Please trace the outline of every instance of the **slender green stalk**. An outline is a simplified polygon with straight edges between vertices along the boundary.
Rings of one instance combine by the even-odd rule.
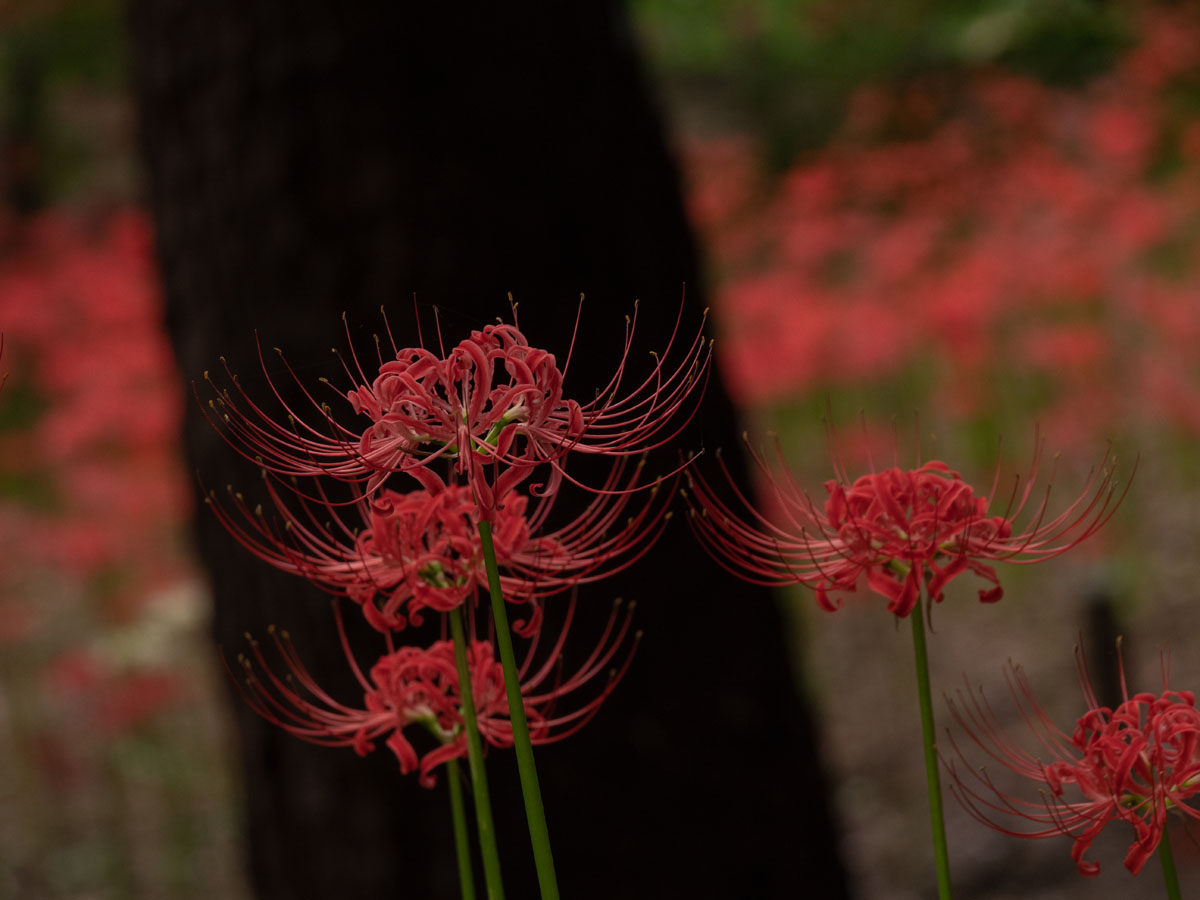
[[[472,692],[462,607],[448,613],[454,645],[460,688],[460,695],[467,740],[469,769],[471,778],[478,834],[488,896],[489,900],[503,900],[504,896],[498,851],[480,739]]]
[[[922,605],[918,600],[911,614],[916,675],[918,688],[933,844],[937,874],[939,900],[951,900],[952,895],[950,881],[948,853],[937,754]]]
[[[1182,896],[1169,839],[1168,830],[1165,823],[1159,845],[1159,856],[1162,867],[1167,897],[1171,900],[1182,900]]]
[[[478,526],[485,565],[487,571],[496,636],[502,662],[513,733],[514,744],[528,824],[542,900],[558,900],[559,894],[548,832],[519,681],[505,605],[500,586],[498,569],[490,525],[487,521],[480,521]]]
[[[460,776],[460,768],[456,757],[447,762],[446,778],[449,788],[459,880],[462,900],[472,900],[476,898],[468,832]]]

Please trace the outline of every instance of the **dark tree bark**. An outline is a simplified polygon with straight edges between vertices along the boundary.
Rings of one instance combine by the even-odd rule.
[[[567,386],[589,395],[610,373],[634,298],[641,298],[639,353],[665,341],[687,282],[686,322],[696,322],[702,305],[697,256],[683,216],[676,177],[640,76],[627,24],[613,3],[564,4],[536,14],[490,6],[465,14],[428,3],[419,14],[398,3],[303,0],[274,7],[237,0],[133,0],[131,14],[137,99],[172,334],[184,372],[195,379],[225,354],[250,390],[264,397],[252,335],[284,348],[304,378],[337,374],[329,359],[343,312],[367,344],[385,304],[400,342],[414,343],[410,297],[438,306],[448,342],[507,312],[506,291],[514,292],[530,342],[565,351],[581,291],[589,298]],[[730,579],[702,555],[678,521],[655,553],[625,577],[583,593],[580,606],[603,618],[617,592],[637,601],[645,638],[627,678],[591,725],[569,741],[539,750],[538,759],[563,895],[570,898],[844,896],[845,890],[809,719],[795,691],[782,624],[769,596]],[[386,749],[360,760],[351,752],[310,747],[258,719],[235,699],[244,765],[252,878],[263,898],[453,897],[456,890],[447,800],[401,776]],[[203,513],[195,530],[215,595],[215,638],[228,655],[270,621],[288,627],[314,670],[352,702],[356,694],[331,628],[327,597],[254,561]],[[536,896],[512,754],[492,753],[489,763],[510,897]],[[189,460],[208,485],[253,485],[258,475],[221,442],[194,404],[185,428]],[[736,423],[728,399],[714,382],[685,440],[692,447],[736,444]]]

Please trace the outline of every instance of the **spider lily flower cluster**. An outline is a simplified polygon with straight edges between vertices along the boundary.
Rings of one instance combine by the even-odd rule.
[[[979,591],[980,601],[995,602],[1004,595],[992,562],[1032,563],[1060,555],[1102,528],[1122,500],[1108,455],[1092,473],[1081,495],[1055,516],[1049,516],[1049,486],[1038,503],[1030,503],[1041,459],[1040,444],[1022,486],[1017,482],[1001,510],[988,499],[997,497],[999,469],[988,496],[981,496],[945,463],[934,459],[911,470],[891,466],[850,479],[842,465],[836,465],[838,478],[825,482],[826,499],[821,507],[799,486],[780,458],[778,475],[761,455],[750,448],[780,514],[778,520],[757,509],[720,465],[739,502],[731,505],[698,473],[688,472],[693,530],[719,563],[747,580],[766,585],[802,584],[813,589],[819,604],[829,611],[841,606],[837,594],[856,591],[864,576],[869,589],[887,599],[887,610],[903,618],[911,613],[924,587],[932,601],[941,601],[946,586],[962,573],[973,572],[991,585]],[[1016,524],[1026,514],[1027,525]]]
[[[780,457],[777,473],[751,446],[750,453],[764,477],[772,510],[762,512],[737,485],[723,459],[720,464],[729,491],[688,470],[690,522],[697,537],[722,567],[750,582],[768,585],[805,585],[814,591],[820,607],[831,611],[840,607],[840,594],[856,591],[861,583],[887,600],[888,612],[911,619],[915,667],[939,899],[950,900],[952,894],[930,685],[922,596],[930,603],[941,601],[947,584],[969,571],[987,583],[978,596],[985,604],[1001,600],[1003,591],[994,562],[1033,563],[1061,555],[1096,532],[1111,518],[1129,487],[1120,490],[1109,453],[1092,472],[1081,494],[1056,515],[1050,513],[1050,486],[1035,500],[1034,491],[1041,460],[1041,443],[1037,448],[1025,479],[1017,479],[1003,504],[995,503],[1000,482],[999,468],[986,495],[978,491],[940,459],[921,463],[914,469],[880,467],[852,479],[835,455],[835,478],[824,483],[826,498],[820,506],[801,488]],[[1089,783],[1103,776],[1082,767],[1057,772],[1058,783]],[[1141,809],[1140,802],[1117,795],[1122,810]],[[1175,694],[1162,700],[1174,704],[1168,714],[1179,716]],[[1086,816],[1082,809],[1072,808],[1071,815]],[[1068,830],[1080,821],[1076,818],[1064,826]],[[1066,822],[1046,813],[1057,825]]]
[[[629,389],[625,383],[636,320],[627,317],[623,354],[609,382],[586,404],[564,397],[563,386],[570,360],[560,369],[553,354],[530,346],[515,324],[495,323],[473,333],[441,357],[423,346],[398,349],[388,327],[392,357],[386,360],[380,348],[376,375],[369,377],[353,348],[343,367],[352,384],[341,395],[359,421],[356,426],[344,425],[327,402],[320,401],[291,373],[311,407],[307,416],[291,406],[273,381],[270,387],[283,412],[282,423],[251,398],[229,372],[232,389],[219,389],[209,402],[210,418],[227,437],[232,446],[271,472],[287,476],[326,476],[350,483],[364,483],[369,492],[398,472],[413,475],[426,486],[443,479],[433,471],[439,460],[449,462],[458,479],[470,485],[482,514],[490,516],[503,496],[542,465],[550,470],[543,490],[552,490],[565,475],[563,461],[569,452],[617,457],[637,455],[671,440],[692,416],[688,398],[699,396],[710,372],[711,343],[703,337],[703,322],[687,349],[678,351],[680,317],[667,345],[647,377]]]
[[[1123,860],[1127,870],[1137,875],[1163,839],[1170,810],[1200,820],[1200,715],[1192,692],[1169,690],[1164,665],[1163,692],[1128,695],[1122,671],[1122,701],[1115,709],[1099,704],[1077,648],[1080,679],[1087,708],[1070,736],[1057,727],[1038,703],[1022,669],[1010,665],[1006,673],[1007,682],[1038,752],[1032,754],[1009,736],[981,692],[959,692],[949,705],[956,722],[976,748],[1009,770],[1042,786],[1040,801],[1011,796],[999,787],[984,770],[969,767],[963,750],[954,742],[954,754],[969,774],[960,773],[953,759],[947,762],[954,779],[954,789],[965,808],[981,822],[1007,834],[1031,838],[1065,835],[1073,839],[1072,856],[1084,876],[1098,875],[1101,865],[1084,858],[1094,841],[1110,822],[1125,822],[1133,828],[1135,838]],[[1035,830],[1018,830],[1003,823],[1010,820],[1017,828],[1022,820]]]
[[[364,693],[362,706],[347,706],[326,693],[304,665],[285,630],[271,628],[271,639],[287,670],[282,677],[274,670],[259,642],[251,638],[249,653],[238,656],[245,677],[244,698],[259,715],[295,736],[317,745],[351,747],[361,756],[375,749],[373,742],[382,738],[398,760],[402,774],[417,772],[422,786],[434,787],[437,766],[468,754],[453,642],[441,639],[428,647],[398,646],[388,636],[387,650],[365,674],[349,642],[335,604],[335,614],[343,652]],[[589,721],[625,674],[641,634],[628,643],[633,607],[616,602],[604,631],[589,655],[573,674],[563,678],[559,663],[574,611],[573,600],[545,658],[539,665],[537,634],[529,644],[519,671],[521,691],[534,745],[556,742],[575,733]],[[499,748],[512,747],[513,738],[502,668],[491,641],[472,640],[467,649],[467,663],[479,730],[487,744]],[[564,710],[559,704],[586,687],[608,669],[608,681],[572,709]],[[428,734],[431,747],[423,752],[416,750],[412,730]],[[613,660],[628,642],[624,656],[614,669]]]
[[[666,524],[679,470],[687,473],[691,528],[714,558],[734,574],[761,585],[804,584],[829,611],[862,585],[886,599],[888,612],[911,619],[940,898],[951,897],[921,600],[941,601],[948,584],[967,572],[984,581],[979,600],[991,604],[1004,597],[996,563],[1036,563],[1065,553],[1106,525],[1125,495],[1108,452],[1076,498],[1052,513],[1050,484],[1035,493],[1043,455],[1039,441],[1027,474],[1001,490],[999,468],[987,491],[979,491],[942,460],[881,467],[852,478],[837,457],[821,503],[815,502],[780,461],[778,471],[751,448],[769,491],[772,511],[760,511],[736,485],[723,459],[720,481],[710,481],[685,462],[669,477],[649,478],[633,455],[671,440],[695,411],[692,392],[704,386],[712,347],[700,336],[675,353],[679,324],[649,377],[623,390],[634,321],[629,319],[621,361],[609,383],[586,404],[568,397],[555,356],[529,344],[514,322],[480,328],[447,352],[394,345],[369,375],[357,353],[344,359],[343,415],[315,397],[283,362],[304,399],[304,415],[284,399],[284,387],[266,376],[283,415],[277,422],[232,377],[207,406],[229,443],[260,466],[267,504],[251,505],[236,491],[208,496],[217,518],[254,555],[333,594],[339,640],[363,699],[351,705],[333,698],[315,681],[284,632],[272,633],[281,675],[256,641],[241,658],[247,702],[262,716],[303,740],[369,753],[382,740],[405,771],[432,787],[439,765],[469,756],[486,872],[495,862],[481,836],[492,831],[480,761],[481,745],[516,748],[542,894],[555,880],[530,747],[570,736],[592,718],[628,669],[637,641],[630,641],[630,614],[616,608],[585,661],[564,676],[561,658],[575,602],[559,630],[546,637],[545,599],[624,569],[646,553]],[[1090,874],[1082,857],[1105,824],[1117,817],[1134,825],[1138,837],[1126,863],[1136,872],[1160,840],[1166,808],[1185,807],[1200,779],[1198,715],[1190,694],[1136,695],[1114,711],[1099,708],[1085,686],[1092,709],[1071,738],[1043,729],[1042,740],[1057,755],[1048,766],[1014,748],[978,703],[954,713],[976,742],[1018,772],[1047,783],[1055,799],[1039,807],[988,795],[986,775],[973,787],[956,775],[956,793],[977,815],[1009,811],[1076,839],[1075,860]],[[574,452],[610,456],[611,468],[570,522],[553,512],[562,492],[582,484],[565,467]],[[342,627],[343,600],[380,634],[384,649],[373,665],[362,666]],[[404,641],[431,616],[443,618],[442,639],[420,647]],[[474,604],[483,589],[491,593],[494,629],[480,640]],[[508,636],[508,606],[522,609],[514,630],[528,642],[519,664]],[[1069,786],[1083,793],[1082,801],[1060,799]],[[1036,707],[1028,720],[1042,726],[1046,716]]]
[[[214,492],[208,498],[219,519],[238,540],[259,558],[358,604],[370,625],[385,632],[423,624],[423,611],[448,612],[469,601],[488,584],[477,531],[481,515],[469,487],[432,481],[431,486],[402,493],[383,486],[344,508],[325,499],[315,510],[310,499],[281,492],[275,479],[264,473],[264,482],[276,513],[272,517],[258,505],[251,511],[241,494],[229,492],[229,510]],[[559,494],[528,495],[512,490],[493,512],[491,520],[502,591],[509,604],[528,604],[528,618],[515,629],[526,636],[539,627],[542,598],[609,576],[633,564],[649,550],[671,516],[666,510],[674,493],[674,480],[637,494],[645,464],[640,460],[627,478],[625,461],[618,459],[602,488],[570,522],[550,530],[545,524]]]
[[[646,479],[643,461],[629,458],[671,438],[695,412],[688,399],[707,379],[712,348],[700,331],[680,354],[679,323],[648,377],[626,390],[625,382],[636,317],[626,321],[624,351],[612,377],[590,402],[580,403],[564,395],[565,370],[548,351],[531,346],[515,323],[488,325],[441,354],[424,347],[397,347],[388,327],[391,354],[369,374],[357,352],[342,358],[351,384],[341,393],[351,426],[286,368],[308,406],[305,415],[284,400],[284,386],[264,374],[282,413],[273,418],[227,370],[229,386],[218,389],[205,408],[230,445],[260,466],[268,504],[251,505],[236,491],[208,494],[209,505],[233,536],[259,558],[352,602],[385,640],[388,651],[364,674],[338,626],[348,660],[365,692],[365,708],[346,707],[321,690],[285,639],[275,638],[293,680],[273,676],[257,643],[245,661],[249,679],[246,695],[258,712],[306,741],[364,748],[383,735],[405,771],[417,771],[426,785],[436,764],[465,752],[460,689],[451,642],[443,640],[423,648],[400,645],[398,635],[433,614],[465,612],[474,633],[476,595],[489,587],[480,526],[487,523],[503,600],[525,610],[513,629],[529,641],[528,656],[518,675],[532,740],[537,744],[571,733],[591,717],[628,666],[628,655],[596,697],[569,713],[551,712],[551,706],[606,669],[629,632],[629,622],[610,623],[594,653],[572,676],[547,682],[567,632],[541,642],[551,647],[550,662],[531,674],[529,664],[541,636],[545,598],[606,577],[638,561],[665,528],[676,477]],[[512,725],[502,721],[506,702],[492,643],[470,638],[467,649],[480,734],[492,746],[512,745]],[[581,511],[565,523],[552,514],[565,482],[575,482],[564,467],[570,452],[612,456],[612,466]],[[410,724],[424,725],[440,742],[435,752],[418,757],[403,732]],[[523,486],[539,468],[544,474],[527,491]]]

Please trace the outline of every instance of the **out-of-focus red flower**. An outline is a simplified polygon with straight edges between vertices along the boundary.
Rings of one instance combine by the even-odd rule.
[[[1088,133],[1090,147],[1105,163],[1131,173],[1139,173],[1147,163],[1156,138],[1156,124],[1152,112],[1141,106],[1131,103],[1110,102],[1096,106],[1090,118]]]
[[[1162,89],[1171,79],[1192,69],[1200,62],[1200,48],[1195,41],[1196,29],[1194,9],[1185,5],[1175,9],[1155,6],[1150,14],[1142,16],[1142,40],[1121,64],[1120,69],[1123,75],[1143,90],[1154,91]]]
[[[348,645],[339,614],[338,628],[349,663],[365,694],[361,706],[349,706],[334,699],[317,684],[299,658],[286,632],[272,629],[272,638],[289,671],[286,678],[273,672],[258,642],[252,640],[250,655],[239,657],[245,674],[245,698],[261,716],[299,738],[319,745],[352,747],[362,756],[374,749],[372,742],[383,737],[399,762],[402,773],[418,772],[421,785],[433,787],[436,766],[468,754],[453,642],[442,640],[425,649],[413,646],[390,649],[364,674]],[[632,606],[623,617],[618,603],[592,652],[572,675],[562,675],[560,655],[574,612],[573,603],[544,662],[536,664],[538,637],[530,641],[518,675],[532,742],[536,745],[559,741],[584,727],[626,672],[636,647],[637,635],[623,660],[613,669],[612,661],[629,636]],[[468,641],[467,660],[479,732],[488,745],[503,748],[512,746],[513,738],[502,668],[490,641]],[[575,707],[564,711],[558,704],[586,687],[607,670],[608,679]],[[406,729],[415,725],[432,736],[433,748],[420,753]]]
[[[1165,675],[1162,694],[1141,693],[1129,697],[1122,670],[1123,701],[1115,710],[1099,705],[1078,650],[1081,683],[1088,711],[1079,718],[1071,736],[1057,728],[1036,700],[1023,670],[1013,665],[1006,671],[1007,681],[1037,748],[1032,753],[1010,738],[981,692],[959,692],[949,706],[960,728],[977,748],[1010,770],[1042,786],[1040,801],[1029,801],[1003,792],[985,771],[969,764],[956,741],[953,745],[956,757],[968,774],[962,774],[952,760],[948,764],[954,779],[954,793],[978,820],[1005,833],[1023,837],[1070,836],[1074,841],[1072,856],[1083,875],[1097,875],[1100,864],[1083,859],[1093,842],[1110,822],[1123,821],[1133,827],[1135,836],[1123,863],[1133,874],[1139,872],[1162,838],[1170,809],[1200,820],[1200,810],[1194,799],[1200,791],[1200,716],[1192,692],[1169,690]],[[1007,818],[1026,821],[1038,829],[1033,832],[1014,830],[1001,823]]]
[[[75,649],[65,652],[52,661],[44,675],[46,688],[60,701],[69,703],[75,710],[71,717],[79,726],[105,736],[120,736],[129,734],[164,710],[178,705],[185,693],[185,689],[176,673],[159,668],[118,666],[91,651]]]
[[[21,223],[0,256],[0,322],[5,323],[5,367],[13,372],[10,387],[27,406],[0,436],[0,458],[5,472],[22,488],[5,492],[6,515],[24,518],[22,527],[13,531],[16,552],[31,565],[61,568],[87,579],[99,575],[146,598],[163,567],[185,570],[178,534],[191,497],[174,442],[181,411],[170,352],[159,320],[160,300],[152,263],[151,235],[144,212],[120,209],[91,220],[50,211]]]
[[[1171,10],[1147,7],[1137,12],[1137,43],[1107,74],[1078,89],[1047,86],[991,67],[968,74],[959,88],[936,95],[920,85],[864,88],[850,104],[841,129],[823,150],[804,153],[774,189],[720,221],[701,219],[724,281],[716,302],[723,336],[719,349],[730,389],[743,403],[768,405],[816,390],[856,388],[936,375],[933,404],[963,420],[991,415],[1006,404],[997,394],[1015,383],[1013,359],[1042,333],[1072,322],[1091,330],[1107,363],[1085,378],[1072,378],[1070,366],[1036,364],[1031,375],[1050,388],[1030,399],[1050,435],[1106,436],[1115,418],[1196,428],[1189,404],[1159,404],[1147,374],[1162,356],[1178,360],[1181,386],[1200,395],[1193,353],[1174,332],[1138,315],[1133,294],[1152,283],[1176,304],[1175,317],[1200,322],[1193,286],[1197,281],[1200,135],[1177,100],[1190,90],[1200,65],[1200,18],[1190,6]],[[699,168],[718,155],[700,148],[685,158]],[[706,172],[696,170],[688,180],[703,187]],[[728,241],[732,230],[752,240]],[[1107,407],[1106,416],[1080,414]]]
[[[1089,324],[1073,323],[1056,327],[1049,327],[1030,332],[1023,336],[1020,342],[1019,355],[1028,365],[1047,370],[1058,368],[1064,372],[1088,377],[1094,374],[1096,369],[1107,361],[1108,338],[1099,327]]]
[[[803,584],[815,590],[819,604],[829,611],[841,605],[829,592],[854,592],[864,576],[870,589],[888,599],[888,611],[906,617],[919,600],[923,584],[932,601],[941,601],[946,584],[969,570],[993,585],[979,593],[981,601],[994,602],[1004,595],[991,562],[1031,563],[1060,555],[1095,532],[1111,517],[1124,494],[1118,495],[1114,471],[1107,456],[1092,474],[1081,495],[1055,517],[1048,516],[1049,487],[1040,503],[1029,504],[1040,461],[1040,444],[1022,490],[1018,485],[1003,508],[993,508],[999,480],[999,469],[987,497],[981,496],[943,461],[930,461],[913,470],[886,467],[851,480],[841,465],[834,462],[838,477],[825,483],[827,498],[821,508],[800,488],[780,457],[777,474],[755,453],[780,516],[764,514],[734,486],[734,491],[746,513],[736,512],[697,471],[689,471],[692,528],[719,564],[750,582],[772,585]],[[1017,522],[1032,504],[1026,525],[1018,527]],[[721,461],[726,480],[735,484]]]

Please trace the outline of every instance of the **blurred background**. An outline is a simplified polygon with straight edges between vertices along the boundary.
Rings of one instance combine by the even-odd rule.
[[[694,225],[702,238],[715,308],[721,369],[754,436],[778,435],[795,475],[817,497],[831,472],[824,424],[831,416],[852,475],[865,445],[905,466],[938,455],[978,485],[1027,468],[1039,433],[1049,451],[1040,478],[1054,481],[1051,510],[1074,500],[1111,443],[1123,479],[1140,459],[1135,486],[1106,531],[1052,565],[1002,572],[1005,601],[982,608],[964,577],[932,616],[934,685],[982,683],[1002,719],[1020,724],[999,672],[1007,658],[1023,663],[1043,703],[1065,728],[1081,712],[1071,651],[1079,636],[1098,652],[1123,633],[1133,689],[1159,690],[1160,649],[1170,643],[1173,687],[1200,686],[1196,581],[1200,525],[1200,7],[1193,3],[905,0],[887,5],[841,0],[634,0],[629,10],[672,135]],[[0,396],[0,814],[0,895],[24,898],[244,898],[228,729],[218,661],[206,632],[208,597],[186,549],[194,489],[175,445],[185,394],[163,335],[152,238],[136,153],[122,4],[116,0],[28,0],[0,5],[0,327],[7,380]],[[865,592],[836,614],[821,613],[807,594],[784,598],[803,661],[795,675],[818,709],[852,883],[860,898],[923,898],[932,884],[908,637]],[[951,852],[961,897],[1161,896],[1154,864],[1134,880],[1120,866],[1130,835],[1116,827],[1092,854],[1104,864],[1099,883],[1078,877],[1065,840],[1020,842],[979,827],[951,807]],[[1185,886],[1200,884],[1200,845],[1182,829],[1173,836]],[[1111,653],[1095,652],[1097,679],[1113,670]]]

